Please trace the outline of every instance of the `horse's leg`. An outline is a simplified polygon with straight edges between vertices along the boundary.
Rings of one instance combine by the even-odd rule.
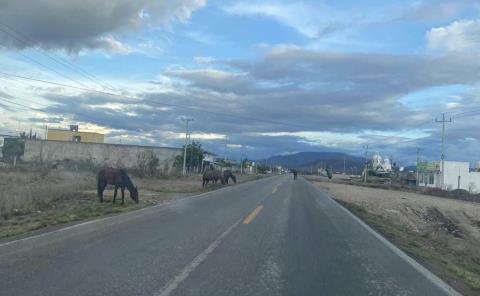
[[[100,181],[98,185],[99,187],[99,198],[101,203],[103,203],[103,194],[106,186],[106,182],[100,183]]]
[[[124,205],[124,193],[125,187],[122,186],[121,189],[122,199],[122,203],[120,204]]]
[[[117,203],[116,202],[116,199],[118,187],[119,186],[115,185],[114,194],[113,200],[113,204]]]

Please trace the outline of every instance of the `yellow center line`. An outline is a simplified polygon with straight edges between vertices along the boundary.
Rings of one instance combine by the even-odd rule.
[[[263,208],[263,206],[261,205],[256,208],[247,216],[243,222],[243,224],[249,224],[253,221]]]
[[[278,188],[280,185],[281,184],[277,184],[274,188],[272,192],[272,194],[276,193],[278,189]]]

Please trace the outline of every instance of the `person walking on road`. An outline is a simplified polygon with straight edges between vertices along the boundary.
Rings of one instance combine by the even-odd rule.
[[[291,171],[293,172],[294,180],[298,179],[297,178],[297,171],[295,170]]]

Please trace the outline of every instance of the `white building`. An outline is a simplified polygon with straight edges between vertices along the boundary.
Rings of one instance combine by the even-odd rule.
[[[480,172],[470,172],[469,166],[469,162],[444,161],[445,165],[443,187],[442,184],[442,165],[441,161],[432,161],[428,162],[423,162],[418,164],[419,178],[418,182],[419,186],[442,188],[448,190],[463,189],[473,193],[480,193]]]

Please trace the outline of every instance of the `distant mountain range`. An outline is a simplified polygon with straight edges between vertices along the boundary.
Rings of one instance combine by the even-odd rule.
[[[321,167],[328,167],[332,168],[334,172],[343,172],[344,168],[344,158],[345,160],[346,173],[351,173],[353,167],[357,167],[357,172],[360,173],[364,165],[364,159],[360,157],[350,155],[345,153],[335,152],[300,152],[294,154],[274,156],[262,161],[275,165],[279,165],[286,168],[293,168],[301,170],[315,170]]]

